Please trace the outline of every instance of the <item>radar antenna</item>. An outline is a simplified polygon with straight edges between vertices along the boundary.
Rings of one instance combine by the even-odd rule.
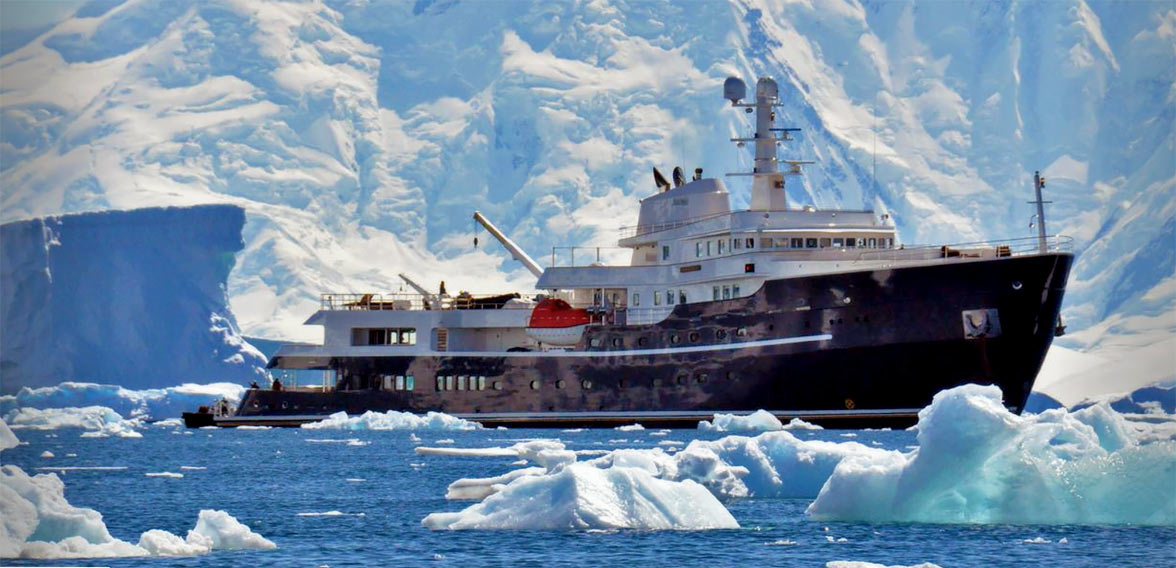
[[[794,140],[793,133],[800,132],[800,128],[777,128],[773,126],[776,118],[774,108],[779,107],[779,86],[773,78],[764,76],[757,79],[754,104],[741,102],[747,95],[745,82],[736,77],[728,77],[724,83],[724,97],[732,102],[732,106],[746,109],[747,113],[755,112],[755,132],[752,138],[731,138],[739,147],[743,147],[745,142],[755,142],[755,165],[752,172],[730,173],[726,176],[753,176],[750,210],[761,211],[776,211],[787,210],[784,175],[800,175],[800,165],[814,162],[798,160],[778,160],[775,149],[781,142]],[[788,172],[780,172],[777,165],[782,161],[789,165]]]

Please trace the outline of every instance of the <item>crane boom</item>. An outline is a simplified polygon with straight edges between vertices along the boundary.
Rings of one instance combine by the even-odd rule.
[[[526,253],[479,212],[475,211],[473,215],[474,219],[479,223],[505,247],[512,254],[514,258],[520,262],[533,274],[538,278],[542,275],[543,269]]]

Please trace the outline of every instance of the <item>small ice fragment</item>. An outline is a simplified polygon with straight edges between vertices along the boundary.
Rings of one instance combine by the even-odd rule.
[[[416,442],[421,442],[421,438],[414,433],[410,433],[409,440],[411,442],[418,443]]]
[[[1047,544],[1053,542],[1040,536],[1030,539],[1025,539],[1021,542],[1028,544]]]
[[[360,483],[366,481],[364,478],[345,478],[346,483],[347,482],[356,483]]]
[[[663,440],[656,445],[663,446],[681,446],[686,444],[680,441],[672,440]]]
[[[47,450],[40,455],[41,458],[54,458],[55,456],[51,451]]]
[[[567,433],[579,433],[584,431],[584,429],[582,428],[577,428],[575,429],[568,429],[562,430],[562,432]]]
[[[787,539],[782,539],[774,541],[765,543],[766,546],[793,546],[797,544],[797,542]]]
[[[1068,539],[1065,537],[1062,538],[1058,540],[1058,544],[1066,544],[1068,543]]]
[[[840,434],[841,437],[850,438],[856,438],[858,434],[850,432],[852,433],[844,433]]]
[[[67,452],[66,457],[77,457],[77,454],[75,453],[68,453]]]
[[[434,443],[439,444],[447,445],[449,444],[453,444],[456,442],[452,439],[440,439],[442,440],[438,440]]]
[[[646,429],[641,424],[637,423],[638,424],[625,425],[614,428],[619,431],[641,431]]]
[[[181,466],[180,469],[183,470],[193,471],[200,470],[206,470],[207,468],[203,466]]]
[[[145,473],[145,476],[150,477],[175,478],[183,478],[184,474],[165,471],[163,472],[151,472]]]

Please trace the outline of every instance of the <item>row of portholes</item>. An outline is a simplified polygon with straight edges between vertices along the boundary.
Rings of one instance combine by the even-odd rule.
[[[542,386],[542,382],[538,380],[532,380],[529,387],[533,390],[539,390]],[[586,390],[592,389],[593,383],[589,380],[583,380],[581,383],[581,387]],[[567,381],[561,379],[555,382],[555,387],[558,389],[564,389],[567,385]]]
[[[678,333],[669,333],[668,340],[671,345],[680,345],[683,341],[683,337]],[[686,339],[691,343],[698,343],[701,339],[701,334],[696,331],[691,331],[686,334]],[[715,339],[720,341],[725,340],[728,336],[728,331],[724,329],[719,329],[715,331]],[[650,341],[648,336],[637,337],[637,347],[648,347]],[[611,343],[613,347],[624,347],[624,343],[623,338],[618,336],[611,339]],[[742,338],[747,336],[747,329],[742,327],[735,330],[735,336]],[[590,342],[590,346],[594,347],[598,347],[602,344],[598,338],[593,338]]]

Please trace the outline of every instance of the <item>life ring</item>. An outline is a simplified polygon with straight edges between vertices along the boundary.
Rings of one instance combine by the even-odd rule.
[[[856,405],[853,399],[851,398],[846,398],[844,404],[845,404],[845,408],[849,410],[853,410],[854,409]]]

